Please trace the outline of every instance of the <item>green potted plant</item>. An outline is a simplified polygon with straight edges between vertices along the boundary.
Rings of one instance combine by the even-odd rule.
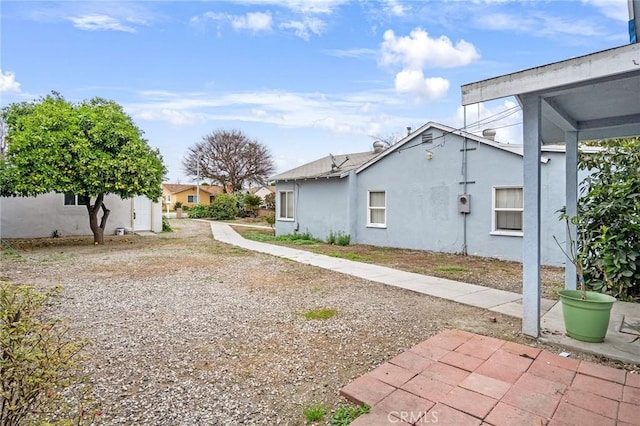
[[[566,219],[569,242],[569,252],[566,251],[554,236],[556,242],[569,261],[575,266],[579,286],[579,290],[562,290],[558,291],[562,305],[566,334],[574,339],[587,342],[603,342],[606,335],[609,323],[611,310],[616,298],[606,294],[586,290],[584,261],[588,251],[588,242],[583,240],[579,243],[571,237],[568,216],[563,213],[562,218]],[[578,222],[577,218],[571,218],[572,223]]]

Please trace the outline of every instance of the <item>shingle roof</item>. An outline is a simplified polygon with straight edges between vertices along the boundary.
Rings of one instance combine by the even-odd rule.
[[[162,185],[165,190],[173,194],[174,194],[190,190],[196,191],[196,184],[179,184],[163,183]],[[200,185],[200,190],[209,193],[213,195],[218,195],[224,192],[222,187],[217,185]]]
[[[274,176],[270,178],[270,181],[280,181],[304,179],[342,177],[348,172],[359,167],[374,158],[380,153],[370,152],[366,152],[328,156],[319,159]]]

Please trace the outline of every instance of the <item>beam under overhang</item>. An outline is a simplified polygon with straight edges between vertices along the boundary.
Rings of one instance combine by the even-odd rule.
[[[552,98],[544,98],[542,101],[542,114],[545,119],[547,119],[566,132],[569,131],[574,131],[578,129],[578,122],[565,111],[558,102],[557,102]]]

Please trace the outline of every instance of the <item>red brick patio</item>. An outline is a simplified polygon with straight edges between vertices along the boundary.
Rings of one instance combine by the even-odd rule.
[[[399,425],[493,425],[497,426],[530,425],[598,425],[640,425],[640,375],[580,360],[558,356],[549,352],[510,342],[457,330],[446,330],[397,356],[344,387],[340,393],[355,403],[366,403],[372,407],[370,413],[359,417],[352,426]]]

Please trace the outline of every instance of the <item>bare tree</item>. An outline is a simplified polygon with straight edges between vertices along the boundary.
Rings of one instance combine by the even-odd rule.
[[[229,193],[242,190],[245,185],[253,183],[260,184],[265,184],[266,179],[276,170],[268,148],[256,141],[251,139],[239,130],[217,130],[203,137],[202,141],[190,147],[183,161],[183,168],[186,174],[194,178],[199,177],[208,179],[221,185]]]

